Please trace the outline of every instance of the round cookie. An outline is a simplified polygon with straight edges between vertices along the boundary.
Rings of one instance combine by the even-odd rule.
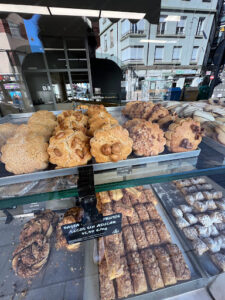
[[[8,139],[14,135],[18,126],[18,125],[10,123],[3,123],[5,124],[0,124],[0,150],[2,146],[6,143],[7,139]]]
[[[54,130],[57,125],[57,122],[55,120],[48,118],[42,118],[40,115],[40,118],[33,118],[31,117],[28,121],[28,125],[39,124],[43,126],[44,126],[48,127],[51,132]]]
[[[105,107],[103,106],[105,105],[90,105],[89,107],[88,105],[88,109],[87,112],[88,116],[90,117],[95,114],[100,112],[101,111],[106,111]]]
[[[1,160],[5,165],[6,170],[15,174],[20,174],[33,172],[47,168],[48,164],[48,159],[49,157],[47,151],[48,144],[45,141],[44,137],[34,134],[30,133],[23,136],[19,134],[7,140],[7,143],[2,147],[1,151],[2,153]]]
[[[160,119],[160,121],[159,119],[157,123],[159,126],[164,132],[168,130],[169,126],[174,122],[175,122],[178,117],[176,116],[178,115],[168,115],[165,117]]]
[[[143,119],[135,118],[131,120],[129,120],[125,123],[124,123],[123,127],[128,130],[129,133],[131,129],[138,124],[142,123],[146,123],[147,121]]]
[[[174,123],[170,125],[168,130],[165,134],[167,147],[170,152],[185,152],[189,151],[196,150],[202,139],[202,131],[199,122],[195,121],[191,118],[188,118],[184,119],[179,119]]]
[[[123,108],[122,112],[124,115],[125,116],[129,117],[130,115],[130,111],[133,105],[135,105],[137,103],[141,103],[141,101],[131,101],[133,102],[128,102],[124,108]]]
[[[132,145],[133,143],[131,138],[129,138],[129,134],[127,130],[118,125],[110,126],[105,125],[108,127],[100,129],[95,132],[94,137],[90,141],[91,149],[91,153],[95,158],[96,162],[100,163],[123,160],[127,159],[128,155],[132,152]]]
[[[50,127],[40,124],[33,123],[28,125],[24,124],[20,125],[16,130],[15,134],[18,135],[25,135],[31,133],[41,136],[43,136],[45,139],[45,141],[48,141],[52,134],[52,130]]]
[[[160,104],[155,104],[151,111],[151,112],[148,117],[148,121],[153,122],[155,122],[161,119],[162,118],[167,117],[165,116],[169,115],[169,111],[164,107]]]
[[[88,122],[88,117],[80,112],[74,111],[73,110],[73,114],[63,119],[59,115],[58,120],[59,124],[55,129],[55,133],[61,130],[71,129],[74,130],[80,130],[84,132],[85,134]]]
[[[77,166],[81,165],[85,165],[91,158],[89,143],[89,139],[83,132],[78,130],[76,131],[69,129],[64,131],[60,131],[54,136],[50,138],[48,150],[49,156],[49,160],[51,163],[63,168]]]
[[[100,129],[103,126],[107,124],[112,125],[118,125],[118,121],[115,119],[110,115],[108,116],[103,116],[105,117],[100,116],[99,118],[92,118],[89,122],[89,126],[88,135],[93,136],[96,130]]]
[[[136,155],[141,156],[150,156],[157,155],[162,152],[164,151],[164,147],[166,143],[166,139],[164,137],[164,132],[160,129],[158,124],[145,121],[147,122],[143,122],[139,123],[135,126],[131,128],[130,133],[130,137],[132,138],[133,142],[133,150]]]
[[[32,115],[29,120],[34,121],[39,121],[45,119],[50,119],[54,121],[56,120],[56,119],[55,115],[51,112],[46,110],[41,110],[39,111],[38,111],[32,114]]]

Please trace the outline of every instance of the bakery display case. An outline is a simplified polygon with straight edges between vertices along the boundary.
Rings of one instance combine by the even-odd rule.
[[[106,108],[92,106],[87,110],[45,112],[32,114],[10,115],[0,120],[2,128],[2,157],[0,167],[0,216],[1,246],[0,263],[2,267],[1,277],[0,296],[6,299],[13,297],[29,299],[130,299],[138,297],[138,299],[163,299],[205,287],[225,270],[224,233],[224,165],[216,160],[217,152],[207,152],[202,141],[202,132],[200,122],[189,117],[181,119],[159,104],[146,103],[140,106],[139,101],[131,116],[128,112],[129,104],[125,107]],[[137,119],[142,112],[151,112],[152,121]],[[91,159],[86,159],[84,155],[92,155]],[[76,155],[70,158],[72,149]],[[79,121],[73,124],[77,116]],[[44,157],[48,153],[49,161]],[[93,111],[97,111],[97,118]]]

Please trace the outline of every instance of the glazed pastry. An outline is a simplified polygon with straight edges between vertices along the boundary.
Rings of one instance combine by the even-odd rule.
[[[129,252],[127,256],[128,266],[130,270],[130,273],[132,280],[134,292],[135,294],[139,294],[144,292],[147,291],[147,284],[144,272],[143,267],[140,256],[139,256],[138,252],[131,252],[130,254]]]
[[[218,253],[211,255],[211,258],[214,264],[220,269],[224,272],[225,272],[225,255],[224,255],[221,253]]]
[[[178,245],[172,244],[168,244],[167,243],[166,248],[170,256],[170,258],[172,262],[176,277],[177,280],[187,280],[191,278],[191,274],[189,269],[186,263],[185,262],[183,255],[177,246]]]
[[[183,228],[183,231],[186,237],[191,240],[194,240],[198,238],[198,234],[197,230],[193,227],[185,227],[187,228]]]
[[[191,213],[192,211],[192,207],[187,205],[179,205],[180,208],[183,213]]]
[[[192,243],[193,247],[197,253],[197,254],[201,256],[203,254],[207,251],[209,250],[207,245],[200,239],[199,238],[195,240]]]
[[[188,204],[193,205],[193,204],[195,201],[199,201],[204,200],[204,196],[202,192],[196,192],[198,193],[194,193],[190,195],[185,196],[185,200],[186,200]]]
[[[215,200],[208,200],[207,202],[206,200],[207,207],[208,205],[208,210],[213,210],[217,209],[217,207],[214,201]]]
[[[141,250],[141,255],[142,261],[147,277],[148,282],[150,286],[153,291],[164,287],[164,285],[160,269],[159,270],[158,262],[152,250],[150,249],[144,249],[146,250]]]
[[[127,159],[127,158],[132,151],[132,147],[133,143],[129,136],[128,131],[120,126],[116,125],[106,130],[102,129],[97,130],[94,135],[90,142],[91,148],[91,153],[95,158],[96,162],[100,163],[109,162],[113,161],[114,162]]]
[[[121,200],[123,198],[123,194],[121,189],[117,189],[115,190],[111,190],[109,191],[109,195],[112,200],[117,201]]]
[[[195,201],[193,204],[193,206],[197,212],[206,212],[208,210],[208,206],[207,201]]]
[[[176,284],[177,281],[176,278],[170,258],[168,254],[164,248],[158,246],[154,248],[154,253],[158,261],[158,262],[162,276],[164,283],[165,286],[169,285]]]
[[[206,238],[202,240],[204,241],[204,242],[207,246],[211,252],[215,253],[220,251],[221,243],[221,241],[217,239],[218,240],[210,238]]]
[[[138,248],[139,249],[143,249],[148,247],[148,242],[146,238],[145,233],[143,229],[140,224],[136,224],[132,226],[133,231],[134,235]]]
[[[184,216],[186,220],[187,220],[190,225],[192,225],[198,222],[198,219],[192,214],[188,213],[187,212]]]
[[[222,212],[217,211],[215,212],[214,212],[210,214],[210,218],[212,223],[222,223],[223,221],[223,216]]]
[[[218,209],[223,210],[225,210],[225,199],[224,198],[220,200],[216,200],[215,203]]]
[[[206,191],[204,192],[203,193],[204,196],[207,200],[218,199],[222,198],[223,195],[222,192],[219,191],[211,192]]]
[[[148,240],[149,245],[159,245],[160,243],[160,238],[156,229],[154,222],[148,221],[149,222],[145,222],[144,221],[143,226],[147,240]]]
[[[185,187],[180,189],[181,192],[185,195],[197,192],[197,190],[196,186],[192,186],[188,187]]]
[[[159,220],[155,220],[157,221],[154,221],[154,224],[156,228],[158,234],[160,238],[161,243],[169,243],[171,242],[171,238],[170,234],[167,229],[166,226],[163,221]]]
[[[162,152],[164,151],[164,146],[166,142],[163,131],[159,128],[158,124],[154,124],[146,121],[145,123],[139,123],[135,126],[131,128],[130,132],[130,136],[133,141],[133,149],[134,153],[138,156],[152,156],[157,155]]]
[[[184,152],[189,151],[196,150],[202,139],[202,134],[200,124],[201,123],[197,122],[190,118],[185,118],[187,119],[178,119],[173,123],[170,125],[168,130],[165,134],[166,140],[166,145],[167,147],[170,152]]]
[[[214,187],[210,184],[199,184],[197,185],[196,186],[199,191],[209,190],[212,190],[213,188]]]
[[[175,218],[182,217],[183,217],[183,213],[181,209],[175,207],[173,208],[172,209],[172,213]]]
[[[124,271],[123,275],[116,279],[116,284],[117,288],[118,298],[125,298],[132,294],[134,294],[134,292],[129,271],[127,262],[126,257],[122,257],[121,259],[121,263],[124,267]]]
[[[176,219],[176,223],[179,228],[182,229],[189,226],[190,224],[182,217],[180,217]]]
[[[217,230],[221,231],[225,230],[225,223],[216,223],[215,226]]]
[[[191,186],[192,184],[191,180],[188,179],[182,180],[183,179],[179,180],[174,181],[174,182],[176,186],[176,187],[180,188],[187,187]]]
[[[197,184],[195,185],[199,184],[203,184],[207,182],[206,181],[205,178],[201,177],[196,177],[198,178],[191,178],[192,185],[193,184]]]
[[[214,236],[218,234],[218,232],[215,226],[213,225],[212,225],[208,227],[203,226],[199,225],[196,225],[195,227],[198,233],[199,237],[204,238],[210,237],[211,235]]]
[[[206,214],[199,214],[201,215],[197,215],[198,220],[203,226],[207,227],[211,226],[214,222],[210,216]]]

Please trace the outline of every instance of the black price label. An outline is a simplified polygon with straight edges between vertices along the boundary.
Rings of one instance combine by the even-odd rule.
[[[82,222],[69,224],[68,225],[64,225],[61,227],[64,235],[68,243],[68,244],[72,244],[92,239],[98,238],[104,236],[115,234],[117,234],[121,232],[121,225],[122,215],[123,214],[120,213],[111,215],[103,217],[102,218],[102,219],[95,222],[91,222],[84,224]]]

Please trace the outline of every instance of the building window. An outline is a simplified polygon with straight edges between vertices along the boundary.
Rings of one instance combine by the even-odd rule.
[[[9,28],[10,30],[11,36],[17,38],[15,37],[19,38],[17,37],[21,38],[20,25],[18,24],[16,24],[10,21],[8,21]]]
[[[182,47],[178,46],[175,46],[173,49],[172,60],[180,60],[181,55],[181,51]]]
[[[164,34],[166,29],[166,21],[167,15],[161,15],[160,18],[159,23],[157,29],[157,34]]]
[[[113,29],[111,29],[110,32],[110,48],[114,47],[114,43],[113,34]]]
[[[143,34],[144,32],[144,18],[136,23],[132,23],[128,20],[123,20],[122,22],[121,35],[124,36],[128,34]]]
[[[104,35],[104,50],[106,53],[107,49],[107,35]]]
[[[196,35],[202,35],[203,33],[204,24],[205,18],[204,17],[200,17],[198,23],[196,33]]]
[[[199,47],[198,46],[194,46],[192,52],[191,61],[197,61]]]
[[[176,34],[180,35],[184,35],[185,33],[185,26],[187,17],[183,16],[182,15],[180,21],[177,22],[176,29]]]
[[[144,47],[142,46],[131,46],[133,47],[128,47],[122,50],[122,61],[124,62],[130,60],[139,61],[143,60]]]
[[[157,61],[162,61],[163,57],[163,55],[164,47],[162,46],[156,46],[155,49],[154,60]]]

